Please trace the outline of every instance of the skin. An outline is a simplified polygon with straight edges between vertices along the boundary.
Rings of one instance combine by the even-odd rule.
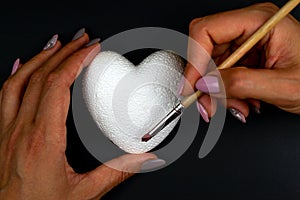
[[[225,87],[227,102],[227,107],[232,107],[237,109],[242,112],[247,117],[249,113],[249,105],[253,105],[258,108],[260,107],[260,100],[274,105],[288,112],[300,114],[300,58],[299,54],[300,50],[300,25],[298,21],[290,15],[289,15],[281,21],[245,56],[234,67],[229,69],[219,70]],[[202,46],[212,58],[215,62],[217,66],[223,61],[254,32],[280,8],[271,3],[261,3],[240,9],[219,13],[201,18],[194,19],[190,24],[190,36]],[[197,49],[189,44],[189,57],[190,61],[185,71],[185,77],[190,85],[194,86],[196,82],[206,72],[206,68],[202,62],[208,59],[203,54],[197,53]],[[213,116],[216,111],[216,98],[210,98],[207,94],[199,98],[199,102],[204,106],[210,116]],[[193,92],[188,89],[186,81],[183,91],[183,96]],[[224,98],[224,94],[209,94],[214,97]]]
[[[77,174],[68,163],[65,155],[66,145],[66,120],[70,102],[70,87],[83,67],[87,65],[100,50],[100,45],[96,44],[86,48],[82,47],[89,41],[88,34],[64,46],[58,41],[53,48],[43,51],[21,66],[16,73],[5,82],[0,92],[0,199],[98,199],[114,187],[138,171],[144,161],[157,158],[154,154],[125,155],[108,162],[92,171],[84,174]],[[228,106],[238,108],[246,117],[249,112],[248,103],[254,104],[258,108],[260,100],[273,104],[286,111],[300,114],[300,58],[299,54],[300,50],[300,25],[293,17],[289,16],[284,19],[234,68],[220,71],[226,90],[228,101]],[[252,33],[272,15],[279,9],[272,4],[266,4],[260,4],[237,10],[213,15],[193,20],[190,25],[190,36],[201,44],[218,65],[239,45]],[[193,66],[189,64],[185,72],[186,77],[190,84],[194,85],[206,69],[200,66]],[[215,99],[211,100],[208,95],[204,95],[199,100],[207,110],[210,116],[214,114],[216,107]],[[195,62],[204,60],[193,48],[189,47],[189,57]],[[183,94],[191,93],[185,86]]]
[[[84,34],[81,38],[71,42],[64,46],[58,41],[54,47],[48,50],[44,50],[20,67],[15,74],[11,75],[4,84],[0,92],[0,199],[23,199],[27,200],[42,199],[52,200],[63,199],[98,199],[114,187],[137,172],[144,161],[157,158],[154,154],[125,155],[115,159],[85,174],[77,174],[68,163],[65,155],[66,145],[66,122],[70,101],[70,87],[80,72],[83,66],[87,66],[100,50],[100,44],[97,43],[89,47],[83,47],[89,40],[88,34]]]

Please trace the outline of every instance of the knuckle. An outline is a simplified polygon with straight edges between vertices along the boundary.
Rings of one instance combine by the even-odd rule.
[[[227,95],[232,97],[236,97],[237,94],[241,95],[242,88],[245,87],[245,82],[246,84],[244,77],[244,70],[240,70],[242,69],[238,70],[232,70],[231,74],[231,78],[227,79],[229,80],[228,84],[226,88],[227,92],[226,90]]]
[[[130,175],[130,173],[125,171],[122,171],[120,177],[118,181],[120,183],[126,180]]]
[[[29,62],[33,64],[34,65],[35,65],[39,64],[41,59],[42,59],[44,51],[41,53],[40,53],[29,60]]]
[[[44,75],[42,71],[40,70],[39,70],[33,74],[30,79],[30,82],[34,84],[38,84],[38,83],[42,82],[43,78],[44,80]]]
[[[47,77],[45,81],[45,87],[48,88],[56,87],[61,84],[61,80],[59,74],[55,72],[51,72],[53,73],[50,73]]]
[[[270,15],[274,15],[279,9],[280,8],[273,3],[271,2],[265,2],[263,3],[258,3],[256,6],[257,9],[258,7],[258,11],[262,11],[268,13]]]
[[[70,43],[66,45],[62,48],[61,53],[67,55],[65,56],[69,56],[71,55],[79,49],[80,48],[76,45],[73,44],[75,43]]]
[[[198,18],[196,18],[192,20],[189,24],[189,29],[192,29],[198,22]]]
[[[15,90],[19,85],[18,81],[12,78],[10,78],[3,84],[2,88],[3,92],[4,95],[11,92]]]
[[[277,7],[274,3],[270,2],[265,2],[260,4],[262,5],[262,6],[271,10],[275,12],[280,9],[278,7],[278,5]]]
[[[38,124],[36,124],[30,128],[32,131],[32,132],[27,138],[27,150],[34,152],[41,147],[44,146],[45,136],[45,130],[44,125]]]
[[[203,21],[205,17],[203,18],[196,18],[191,21],[189,25],[189,29],[190,33],[191,33],[199,29],[202,25],[201,21]]]
[[[14,128],[10,133],[10,137],[9,137],[6,139],[7,153],[12,152],[13,152],[17,143],[18,137],[21,133],[22,128]]]
[[[286,99],[289,105],[298,105],[300,101],[300,92],[299,83],[297,84],[289,84],[285,87],[283,88],[287,88],[285,90],[287,95],[284,95],[288,98]]]
[[[68,45],[64,46],[62,50],[66,52],[68,54],[72,53],[73,51],[74,53],[74,48],[72,44],[66,44]]]
[[[27,137],[29,138],[26,143],[26,152],[28,155],[35,156],[41,152],[41,149],[45,148],[45,143],[42,134],[34,134],[34,135]]]

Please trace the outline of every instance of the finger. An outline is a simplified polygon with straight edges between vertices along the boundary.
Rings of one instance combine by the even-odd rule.
[[[221,70],[220,71],[226,90],[227,97],[231,98],[246,99],[255,99],[279,106],[290,106],[294,103],[300,99],[299,81],[297,77],[300,73],[299,69],[292,68],[286,69],[254,69],[238,67],[236,68]]]
[[[229,48],[230,50],[231,43],[225,43],[223,44],[215,45],[212,53],[212,58],[218,57],[222,55],[227,51],[228,51]]]
[[[199,98],[200,102],[202,98],[202,103],[207,111],[208,111],[211,115],[210,116],[214,115],[216,108],[216,102],[214,107],[213,105],[214,111],[211,113],[209,112],[210,110],[211,102],[207,101],[210,100],[213,97],[216,97],[223,99],[221,103],[228,108],[230,112],[241,121],[244,123],[246,122],[246,117],[248,116],[249,112],[248,102],[251,103],[256,106],[257,109],[259,109],[259,101],[252,99],[247,99],[243,100],[231,98],[226,97],[226,86],[224,89],[224,85],[221,82],[220,74],[219,74],[210,73],[199,80],[198,80],[196,84],[196,88],[205,93],[208,93],[204,96],[204,95]],[[209,97],[208,96],[209,93],[212,97]],[[198,106],[198,110],[201,111],[201,108],[200,110]],[[204,101],[205,99],[204,97],[206,97],[206,101]],[[215,71],[213,72],[217,72],[219,71]],[[232,86],[227,86],[230,87]]]
[[[197,45],[189,42],[188,53],[188,59],[189,63],[186,68],[185,75],[189,82],[192,84],[196,82],[206,70],[205,63],[208,64],[209,58],[203,52],[199,45],[206,51],[208,55],[213,55],[214,46],[233,42],[239,45],[242,43],[268,19],[275,13],[278,8],[272,4],[260,4],[241,9],[221,13],[193,20],[190,25],[190,37],[199,44]],[[268,39],[269,35],[266,35],[262,41],[261,44],[265,43]],[[183,94],[187,93],[184,86]],[[195,73],[195,71],[199,71],[201,73]],[[268,7],[271,7],[271,13]],[[260,10],[264,12],[258,12],[257,10]]]
[[[62,63],[57,69],[50,73],[44,86],[41,96],[40,104],[37,113],[35,120],[38,123],[42,123],[47,122],[48,127],[50,132],[55,134],[49,134],[49,137],[56,137],[61,138],[62,135],[56,134],[56,132],[52,130],[52,127],[56,127],[60,128],[65,127],[70,101],[70,87],[80,72],[81,72],[82,68],[90,64],[90,63],[99,52],[100,50],[100,44],[98,43],[91,46],[82,49],[78,51],[71,56]],[[62,136],[65,137],[65,135]]]
[[[48,81],[52,80],[47,80],[49,75],[51,71],[55,70],[62,62],[88,42],[89,39],[87,34],[84,34],[83,36],[76,40],[69,43],[58,51],[58,52],[46,61],[31,77],[28,86],[24,95],[24,98],[21,110],[21,115],[26,116],[26,119],[33,121],[37,111],[38,106],[40,102],[41,95],[44,85]],[[25,66],[21,67],[25,69]],[[51,77],[48,78],[51,79]]]
[[[248,105],[246,101],[244,101],[237,99],[227,99],[227,106],[228,110],[231,114],[232,115],[238,120],[243,123],[246,123],[246,118],[248,117],[249,113],[249,109]]]
[[[3,119],[3,123],[7,125],[14,120],[17,115],[23,98],[24,90],[26,89],[27,85],[29,79],[33,73],[35,71],[45,62],[52,56],[60,49],[61,45],[59,41],[57,41],[56,45],[52,48],[48,50],[44,50],[35,56],[26,63],[24,64],[19,64],[19,68],[14,70],[14,74],[10,76],[3,86],[1,92],[1,119]]]
[[[260,114],[260,110],[261,104],[259,100],[253,99],[247,99],[246,102],[248,102],[249,106],[249,107],[254,113],[259,114]]]
[[[100,166],[94,170],[83,175],[84,177],[75,190],[77,194],[81,194],[83,199],[90,199],[99,198],[109,191],[114,187],[130,177],[135,173],[139,172],[142,166],[146,161],[151,160],[158,159],[154,154],[146,153],[144,154],[128,154],[112,160]]]
[[[197,104],[197,108],[200,114],[204,121],[208,123],[209,122],[211,117],[215,114],[217,107],[217,102],[215,98],[213,98],[206,94],[204,94],[198,99]]]
[[[246,123],[246,119],[249,114],[249,108],[247,102],[241,100],[235,99],[227,99],[225,105],[223,100],[223,106],[226,106],[230,112],[235,118],[244,123]],[[197,106],[198,110],[205,122],[209,122],[209,118],[213,117],[215,115],[217,108],[217,100],[207,95],[204,95],[199,98]]]
[[[191,95],[194,91],[194,86],[197,80],[202,77],[202,76],[198,70],[192,65],[188,63],[186,66],[184,74],[184,79],[182,89],[180,95],[187,96],[187,95]]]

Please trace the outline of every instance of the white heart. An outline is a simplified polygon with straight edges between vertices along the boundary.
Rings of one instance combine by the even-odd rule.
[[[145,134],[174,107],[178,101],[177,94],[178,87],[183,71],[183,62],[180,57],[168,51],[158,51],[152,54],[145,59],[136,67],[124,57],[117,53],[109,51],[105,51],[98,54],[87,69],[83,81],[83,95],[89,111],[93,119],[104,134],[115,144],[124,151],[131,153],[143,153],[151,150],[163,141],[173,129],[179,119],[175,120],[147,142],[142,142],[141,137]]]

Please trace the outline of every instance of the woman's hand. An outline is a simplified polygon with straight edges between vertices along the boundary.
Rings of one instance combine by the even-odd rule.
[[[234,116],[244,122],[249,113],[249,105],[259,112],[260,104],[260,100],[274,105],[286,111],[300,114],[300,26],[299,22],[290,15],[289,15],[280,22],[247,54],[242,59],[234,68],[219,70],[225,87],[227,99],[227,105]],[[193,20],[190,25],[190,36],[202,46],[212,58],[218,67],[226,58],[265,22],[278,11],[277,7],[270,3],[263,3],[240,9],[221,13]],[[189,60],[195,65],[188,64],[185,73],[185,77],[189,83],[197,89],[205,92],[209,89],[215,93],[210,93],[211,96],[217,97],[221,96],[222,89],[217,78],[209,76],[201,77],[206,71],[206,67],[199,63],[206,59],[195,51],[195,47],[189,46]],[[214,98],[209,98],[208,95],[203,95],[199,100],[198,108],[203,118],[208,120],[208,117],[213,115],[216,110],[216,102]],[[183,89],[182,94],[186,96],[189,92],[186,86]]]
[[[66,145],[66,120],[70,102],[70,87],[83,68],[89,64],[100,50],[98,40],[89,41],[88,36],[83,29],[78,32],[70,43],[63,47],[55,35],[46,46],[43,51],[24,64],[15,63],[12,74],[4,84],[0,92],[0,199],[55,199],[98,199],[115,186],[132,175],[131,171],[136,173],[140,168],[147,169],[163,164],[163,160],[153,160],[157,157],[152,154],[126,155],[109,162],[109,166],[114,166],[119,169],[127,170],[122,172],[103,165],[85,174],[76,174],[68,163],[65,155]]]

